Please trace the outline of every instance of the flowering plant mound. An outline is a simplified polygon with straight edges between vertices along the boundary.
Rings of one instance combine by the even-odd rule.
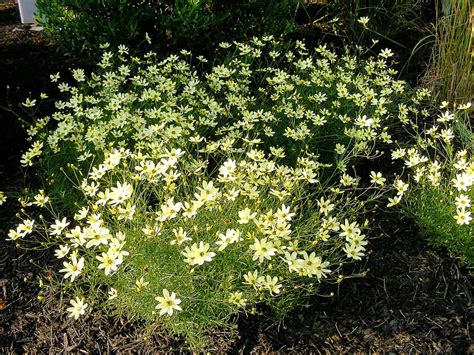
[[[474,225],[472,221],[472,207],[471,202],[474,197],[474,166],[473,149],[474,139],[472,131],[463,116],[472,104],[455,105],[450,108],[448,103],[444,102],[441,107],[442,111],[432,123],[425,122],[425,127],[421,132],[417,130],[413,133],[414,143],[401,147],[393,152],[393,158],[402,160],[410,173],[411,187],[405,196],[403,207],[407,214],[414,218],[429,241],[436,245],[441,245],[463,259],[470,267],[474,266]]]
[[[60,90],[68,93],[68,100],[56,102],[56,114],[37,120],[29,129],[32,145],[21,161],[26,167],[37,163],[44,173],[45,189],[21,199],[23,221],[9,233],[9,239],[35,242],[29,235],[42,236],[41,245],[54,246],[56,258],[61,259],[64,291],[72,295],[70,313],[75,319],[101,306],[149,321],[157,320],[170,332],[184,335],[193,346],[202,346],[203,333],[215,328],[229,328],[230,316],[239,312],[255,312],[258,304],[267,304],[281,316],[316,292],[321,282],[339,282],[358,272],[356,262],[367,256],[368,213],[387,192],[397,191],[390,204],[398,204],[408,186],[397,176],[393,185],[378,171],[365,172],[365,178],[358,177],[358,163],[383,156],[383,149],[390,148],[399,127],[414,117],[428,115],[417,106],[429,94],[425,91],[409,92],[386,62],[390,50],[365,62],[347,54],[339,56],[322,46],[311,52],[300,41],[289,51],[270,36],[247,43],[221,44],[221,50],[234,53],[202,74],[189,65],[190,55],[186,51],[157,62],[152,52],[141,58],[128,58],[124,46],[116,54],[104,52],[98,71],[87,77],[81,69],[72,71],[78,86],[59,83]]]
[[[378,57],[362,60],[348,54],[339,56],[322,45],[310,52],[301,41],[291,50],[269,36],[246,43],[220,44],[224,59],[209,71],[199,74],[190,64],[191,54],[185,51],[157,62],[152,51],[143,58],[128,57],[128,48],[121,46],[116,53],[104,52],[98,71],[87,77],[82,69],[74,69],[73,76],[79,85],[73,87],[63,82],[59,84],[60,91],[68,94],[68,100],[56,102],[57,112],[50,117],[39,118],[29,129],[29,134],[34,143],[23,159],[23,165],[32,165],[35,157],[43,155],[47,159],[64,155],[65,161],[75,165],[103,158],[103,151],[113,148],[134,148],[149,152],[159,151],[164,141],[170,146],[184,146],[190,139],[214,143],[202,144],[201,149],[212,154],[218,146],[233,146],[241,138],[264,146],[265,150],[278,157],[287,157],[293,163],[300,154],[308,152],[337,165],[330,168],[343,170],[356,158],[369,157],[375,152],[374,145],[392,143],[391,126],[399,121],[407,121],[409,115],[426,114],[416,106],[429,94],[424,90],[410,92],[403,81],[394,79],[396,72],[385,62],[393,53],[384,50]],[[59,81],[59,74],[51,76],[53,81]],[[198,57],[197,61],[206,62],[206,58]]]

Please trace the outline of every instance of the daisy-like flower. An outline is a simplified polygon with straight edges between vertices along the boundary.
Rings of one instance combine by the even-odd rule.
[[[202,188],[198,186],[199,193],[194,194],[197,200],[201,201],[202,203],[215,202],[219,194],[219,189],[215,187],[213,181],[208,182],[204,181],[203,180],[203,184]]]
[[[107,276],[109,275],[111,271],[116,271],[118,267],[119,263],[117,262],[117,258],[115,253],[111,252],[102,252],[101,256],[96,256],[96,259],[100,261],[102,263],[98,265],[98,269],[104,269],[105,275]]]
[[[361,260],[361,257],[364,256],[363,249],[360,247],[358,247],[351,243],[346,243],[345,247],[343,248],[344,252],[346,252],[347,257],[356,260]]]
[[[369,21],[370,21],[369,17],[365,16],[361,17],[357,20],[364,28],[366,28]]]
[[[314,267],[315,274],[318,279],[325,278],[327,274],[331,272],[331,270],[327,268],[330,265],[328,261],[322,261],[321,257],[316,257],[316,265],[312,266]]]
[[[234,189],[229,190],[223,194],[229,201],[234,201],[238,196],[240,192],[241,191],[236,189],[232,188]]]
[[[362,250],[365,250],[365,246],[369,243],[365,240],[365,235],[361,234],[357,234],[348,241],[356,247]]]
[[[392,160],[394,160],[402,158],[406,155],[406,150],[402,148],[401,148],[394,150],[392,153]]]
[[[371,171],[370,175],[371,179],[371,183],[382,186],[384,186],[386,180],[382,175],[380,172],[377,172]]]
[[[356,185],[357,183],[357,179],[353,177],[346,173],[343,173],[341,177],[340,182],[343,186],[347,187],[349,186]]]
[[[468,187],[472,186],[472,177],[469,175],[471,174],[463,173],[462,174],[458,174],[455,179],[451,180],[453,181],[453,185],[458,191],[462,191],[466,192]]]
[[[48,203],[50,199],[45,194],[44,190],[39,190],[38,194],[35,195],[33,204],[39,206],[39,207],[43,207]]]
[[[181,227],[177,228],[179,229],[173,229],[173,232],[175,236],[175,240],[174,238],[170,243],[172,245],[176,245],[174,244],[181,245],[183,242],[191,240],[191,238],[187,236],[187,232]]]
[[[109,195],[108,194],[109,200],[111,205],[114,205],[121,204],[127,200],[131,197],[133,191],[133,187],[125,181],[122,185],[119,181],[116,187],[112,188]]]
[[[456,214],[454,217],[454,218],[459,225],[468,225],[472,219],[471,214],[470,212],[465,210],[466,209],[458,209]]]
[[[386,48],[387,49],[383,49],[380,54],[380,57],[388,59],[386,58],[388,58],[392,57],[394,54],[390,49]]]
[[[144,280],[144,279],[142,276],[138,281],[137,279],[135,283],[136,291],[139,292],[140,292],[149,285],[149,282]]]
[[[466,104],[459,105],[458,108],[459,110],[463,110],[468,109],[472,106],[471,102],[467,102]]]
[[[15,240],[21,237],[21,236],[17,229],[15,230],[16,229],[11,229],[10,231],[9,229],[8,235],[8,239],[6,240]]]
[[[344,153],[346,149],[346,148],[343,144],[337,143],[335,147],[335,152],[340,155]]]
[[[462,194],[457,197],[456,196],[456,201],[455,203],[457,208],[460,209],[464,209],[468,207],[470,207],[470,200],[468,196],[464,194]]]
[[[74,219],[78,221],[82,220],[86,218],[89,212],[89,207],[84,206],[74,215]]]
[[[361,231],[356,222],[349,223],[349,222],[346,218],[343,225],[341,222],[340,227],[341,230],[340,235],[342,237],[346,237],[346,240],[351,239],[357,235],[361,234]]]
[[[297,271],[300,269],[301,269],[302,264],[302,260],[300,259],[298,259],[298,255],[297,252],[293,251],[294,252],[290,253],[287,251],[285,251],[285,257],[284,261],[288,264],[289,270],[291,272]]]
[[[219,169],[219,174],[224,178],[229,178],[234,172],[236,167],[236,163],[235,160],[229,159],[228,161],[224,162],[224,163]]]
[[[98,180],[107,172],[107,168],[102,164],[101,164],[97,167],[93,167],[92,171],[89,173],[89,177],[93,180]]]
[[[392,207],[398,205],[402,199],[402,196],[400,195],[398,195],[394,197],[389,197],[388,200],[387,207]]]
[[[94,246],[98,246],[102,244],[104,245],[108,244],[111,237],[110,230],[107,228],[100,226],[99,223],[94,223],[92,226],[85,229],[84,232],[86,238],[89,239],[86,245],[86,249]]]
[[[83,69],[75,69],[71,71],[73,72],[72,73],[73,77],[76,81],[81,82],[85,81],[85,74]]]
[[[244,284],[247,284],[253,286],[256,290],[258,286],[258,281],[257,281],[259,278],[258,274],[258,270],[254,270],[254,272],[249,272],[245,275],[244,276]]]
[[[327,218],[322,218],[322,222],[321,225],[322,229],[330,230],[336,232],[338,232],[340,229],[340,224],[337,219],[338,218],[333,217],[329,217]]]
[[[4,192],[0,191],[0,205],[4,204],[7,198],[6,197]]]
[[[272,229],[274,234],[275,235],[280,238],[284,238],[288,237],[291,233],[291,226],[288,222],[284,221],[278,220],[276,224],[277,225],[274,225]]]
[[[437,119],[438,122],[443,123],[445,123],[454,120],[455,116],[455,115],[451,113],[447,110],[441,114]]]
[[[313,251],[309,256],[305,250],[303,256],[304,260],[302,260],[300,264],[304,275],[316,275],[318,279],[327,276],[325,275],[331,271],[326,268],[330,265],[328,261],[322,262],[321,257],[315,255]]]
[[[69,313],[69,317],[73,317],[76,321],[80,316],[84,314],[88,306],[84,299],[81,299],[77,296],[75,300],[73,299],[70,301],[71,307],[67,308],[67,310],[70,314]]]
[[[20,237],[23,237],[27,235],[32,233],[35,222],[34,220],[28,219],[26,220],[25,220],[17,226],[17,232],[18,232]]]
[[[176,217],[178,213],[182,208],[183,207],[182,203],[178,202],[179,203],[174,203],[174,199],[172,196],[171,198],[167,200],[166,204],[161,205],[161,211],[158,215],[158,219],[163,222],[164,221],[172,219]]]
[[[468,161],[467,163],[466,159],[462,156],[458,158],[457,162],[453,165],[457,170],[462,171],[466,170],[468,166]],[[460,152],[457,153],[460,155],[462,155],[458,153]],[[465,153],[465,150],[464,151]]]
[[[197,214],[198,210],[198,204],[186,202],[184,202],[183,207],[183,217],[187,218],[191,218],[195,216]]]
[[[275,294],[279,294],[282,286],[281,284],[278,284],[279,279],[275,276],[276,277],[271,277],[270,275],[266,275],[265,279],[262,277],[261,283],[263,287],[267,289],[269,291],[271,295]]]
[[[28,108],[34,107],[36,105],[36,101],[35,99],[31,100],[32,99],[28,98],[21,104],[24,106]]]
[[[454,137],[454,133],[452,129],[450,128],[446,129],[441,130],[440,137],[447,143],[449,143]]]
[[[177,298],[175,293],[173,292],[172,291],[171,295],[167,289],[163,289],[163,297],[159,296],[155,297],[155,300],[159,302],[155,307],[155,308],[160,310],[159,314],[162,315],[168,314],[170,316],[172,315],[174,310],[179,311],[183,310],[182,309],[179,305],[182,301],[178,298]]]
[[[118,295],[118,291],[114,288],[112,286],[108,292],[109,297],[107,298],[110,300],[111,300],[115,299]]]
[[[276,214],[276,218],[279,220],[284,221],[291,221],[292,217],[296,214],[290,212],[290,207],[287,207],[283,204],[281,208],[277,210]]]
[[[64,276],[66,279],[70,277],[72,282],[74,281],[76,277],[80,274],[84,266],[84,258],[82,257],[78,260],[76,255],[74,252],[71,256],[70,262],[63,262],[63,264],[65,268],[60,270],[60,272],[64,272],[66,273]]]
[[[58,81],[60,77],[60,73],[59,72],[55,74],[50,74],[50,78],[51,82],[55,83],[56,82]]]
[[[399,179],[394,182],[394,186],[397,190],[397,195],[401,196],[408,190],[409,186],[409,184]]]
[[[326,217],[334,208],[334,204],[332,204],[330,199],[327,199],[327,200],[323,197],[321,197],[321,199],[317,201],[317,203],[320,209],[320,212],[324,214]]]
[[[242,292],[234,292],[230,294],[229,298],[229,302],[236,305],[240,307],[245,307],[246,303],[247,303],[247,299],[244,298]]]
[[[60,235],[62,232],[69,224],[67,221],[66,217],[65,216],[61,221],[59,220],[55,220],[55,223],[50,226],[51,230],[50,231],[50,235]]]
[[[61,245],[58,250],[57,248],[55,251],[55,253],[54,255],[59,259],[63,258],[64,257],[69,253],[70,249],[71,248],[67,245]]]
[[[260,263],[262,263],[264,259],[272,260],[271,259],[271,258],[277,251],[272,241],[267,241],[267,237],[259,240],[257,238],[254,243],[254,244],[250,246],[250,249],[255,251],[254,252],[253,260],[257,260],[258,259]]]
[[[215,243],[220,246],[218,250],[221,251],[225,249],[228,245],[238,241],[240,238],[240,234],[239,230],[229,229],[227,229],[225,234],[220,233],[218,234],[219,240]]]
[[[360,127],[371,127],[374,122],[372,118],[367,118],[367,116],[365,115],[361,116],[360,116],[356,119],[355,124]]]
[[[129,251],[123,250],[123,248],[125,245],[125,240],[120,238],[122,237],[120,232],[116,233],[116,238],[112,239],[110,244],[109,245],[108,253],[111,253],[115,255],[117,262],[116,260],[118,266],[119,265],[123,262],[123,257],[129,255]]]
[[[256,213],[251,211],[249,208],[245,208],[245,209],[238,212],[238,214],[239,218],[238,223],[243,224],[247,224],[253,219],[256,217]]]
[[[200,240],[199,246],[196,242],[189,248],[188,246],[184,251],[180,252],[186,257],[186,262],[191,265],[202,265],[206,262],[210,262],[216,254],[213,252],[209,252],[210,245]]]

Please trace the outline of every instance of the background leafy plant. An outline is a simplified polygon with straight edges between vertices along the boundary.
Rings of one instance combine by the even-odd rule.
[[[84,53],[98,55],[100,45],[106,42],[114,46],[121,44],[129,46],[134,51],[150,48],[145,38],[148,34],[154,48],[160,53],[185,49],[191,50],[196,54],[207,54],[221,41],[239,40],[268,33],[279,35],[291,29],[297,0],[272,0],[266,1],[246,0],[226,1],[204,0],[171,0],[157,1],[145,0],[141,1],[115,0],[98,1],[94,0],[37,0],[37,19],[45,28],[47,34],[60,45],[63,50],[70,53]]]
[[[371,0],[327,0],[314,2],[318,4],[319,10],[311,11],[312,1],[303,2],[304,11],[312,22],[326,24],[325,28],[343,39],[348,46],[371,45],[372,40],[381,40],[399,50],[410,46],[408,34],[412,34],[423,29],[424,16],[428,1],[424,0],[398,0],[394,1],[388,0],[377,1]],[[368,25],[364,26],[358,21],[365,16],[368,20]]]

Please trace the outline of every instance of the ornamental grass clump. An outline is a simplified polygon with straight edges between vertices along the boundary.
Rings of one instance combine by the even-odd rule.
[[[97,71],[87,76],[80,69],[72,71],[78,85],[59,84],[60,90],[67,93],[66,99],[56,102],[57,113],[34,121],[28,130],[32,144],[21,160],[25,166],[34,165],[43,176],[44,189],[22,197],[21,222],[9,232],[9,238],[39,247],[53,248],[60,262],[61,288],[71,297],[69,314],[76,319],[100,307],[148,322],[158,321],[169,333],[183,335],[193,348],[204,347],[204,334],[216,329],[230,329],[233,314],[258,312],[258,305],[267,304],[279,318],[317,293],[321,282],[339,282],[360,272],[358,262],[368,255],[369,213],[383,197],[395,190],[397,195],[389,204],[396,205],[408,188],[401,178],[384,176],[379,170],[360,175],[367,161],[380,158],[393,141],[401,122],[428,114],[417,106],[428,95],[426,91],[408,92],[404,82],[395,79],[386,61],[389,51],[366,61],[344,54],[340,56],[321,46],[310,52],[301,41],[289,50],[269,36],[246,43],[220,44],[226,57],[208,71],[190,66],[190,53],[183,52],[158,62],[152,52],[141,58],[129,58],[123,46],[115,53],[105,51]]]

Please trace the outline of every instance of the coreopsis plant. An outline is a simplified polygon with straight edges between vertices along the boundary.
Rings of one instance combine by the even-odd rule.
[[[302,42],[297,42],[293,49],[284,46],[270,36],[247,43],[221,44],[222,59],[209,70],[198,73],[199,67],[190,66],[191,54],[185,51],[158,61],[154,53],[149,53],[143,58],[128,57],[124,49],[114,52],[104,52],[97,71],[86,77],[82,71],[72,71],[78,86],[59,83],[59,90],[67,94],[67,100],[56,101],[57,113],[34,121],[28,131],[33,142],[30,150],[24,155],[22,162],[26,167],[46,154],[50,161],[55,158],[52,169],[63,159],[68,163],[79,164],[103,158],[103,151],[115,147],[137,148],[152,153],[165,140],[170,146],[186,144],[189,139],[199,140],[214,139],[218,145],[231,145],[237,137],[261,143],[266,152],[285,156],[289,162],[294,162],[300,154],[307,152],[321,157],[324,162],[336,163],[341,171],[354,159],[373,155],[375,143],[388,144],[392,142],[390,128],[393,123],[410,115],[419,115],[418,103],[428,94],[422,90],[412,94],[404,82],[395,78],[396,71],[390,68],[385,53],[365,61],[348,54],[339,55],[322,46],[310,51]],[[205,148],[210,154],[216,148],[213,144]],[[59,75],[53,75],[52,81],[60,81]],[[197,61],[206,62],[200,56]]]
[[[75,319],[96,307],[104,307],[149,321],[159,320],[170,332],[184,335],[193,346],[202,346],[203,332],[217,328],[228,329],[230,316],[239,312],[255,312],[259,304],[267,304],[282,315],[309,296],[316,293],[321,282],[339,282],[349,276],[344,267],[365,257],[368,243],[366,233],[369,222],[361,218],[367,201],[360,201],[360,195],[375,199],[382,189],[374,184],[359,190],[357,179],[347,176],[330,184],[321,182],[318,178],[322,167],[314,158],[300,158],[294,168],[283,164],[247,143],[242,143],[234,154],[215,166],[216,174],[207,174],[196,170],[195,157],[179,148],[164,149],[159,160],[139,151],[133,152],[124,148],[106,153],[104,161],[82,175],[76,186],[84,197],[72,219],[57,215],[50,201],[41,204],[55,219],[48,223],[42,213],[39,223],[25,217],[16,229],[11,230],[10,239],[27,241],[33,231],[42,237],[42,244],[55,248],[55,255],[64,266],[59,270],[72,297],[69,312]],[[44,193],[22,200],[26,209],[45,200]],[[90,287],[85,294],[84,285],[100,285],[99,289]],[[207,159],[202,161],[204,171],[209,163]]]
[[[430,122],[426,122],[421,132],[417,124],[415,131],[410,131],[414,138],[413,144],[406,144],[393,151],[392,156],[394,160],[401,160],[409,172],[410,188],[406,188],[405,198],[401,199],[403,208],[410,216],[414,218],[429,241],[438,246],[444,246],[471,267],[474,265],[474,225],[472,221],[472,201],[474,197],[474,166],[473,149],[474,137],[466,116],[471,104],[454,105],[444,102],[441,106],[441,112]]]
[[[117,53],[105,52],[96,72],[72,71],[78,86],[60,83],[58,88],[67,95],[65,100],[56,102],[57,113],[34,121],[28,131],[33,145],[23,156],[23,166],[36,166],[43,173],[45,189],[21,198],[23,220],[9,232],[9,238],[53,248],[62,266],[58,270],[71,300],[70,315],[75,318],[102,307],[150,322],[157,321],[171,333],[184,335],[193,346],[202,346],[203,334],[217,328],[229,330],[231,316],[243,312],[256,312],[260,304],[268,304],[280,317],[318,291],[321,282],[340,282],[358,272],[357,263],[367,255],[369,221],[366,214],[389,191],[397,191],[392,203],[397,204],[407,189],[401,177],[393,182],[379,170],[359,176],[359,163],[382,156],[393,141],[394,126],[424,114],[417,106],[428,94],[423,90],[408,92],[405,83],[394,78],[395,72],[387,66],[387,51],[367,61],[346,54],[339,56],[322,45],[311,51],[300,41],[291,48],[283,46],[269,36],[246,43],[220,44],[225,58],[208,70],[190,66],[191,53],[183,52],[158,61],[152,52],[141,58],[128,58],[126,48],[119,48]]]
[[[2,205],[6,202],[7,198],[4,192],[2,191],[0,191],[0,205]]]

